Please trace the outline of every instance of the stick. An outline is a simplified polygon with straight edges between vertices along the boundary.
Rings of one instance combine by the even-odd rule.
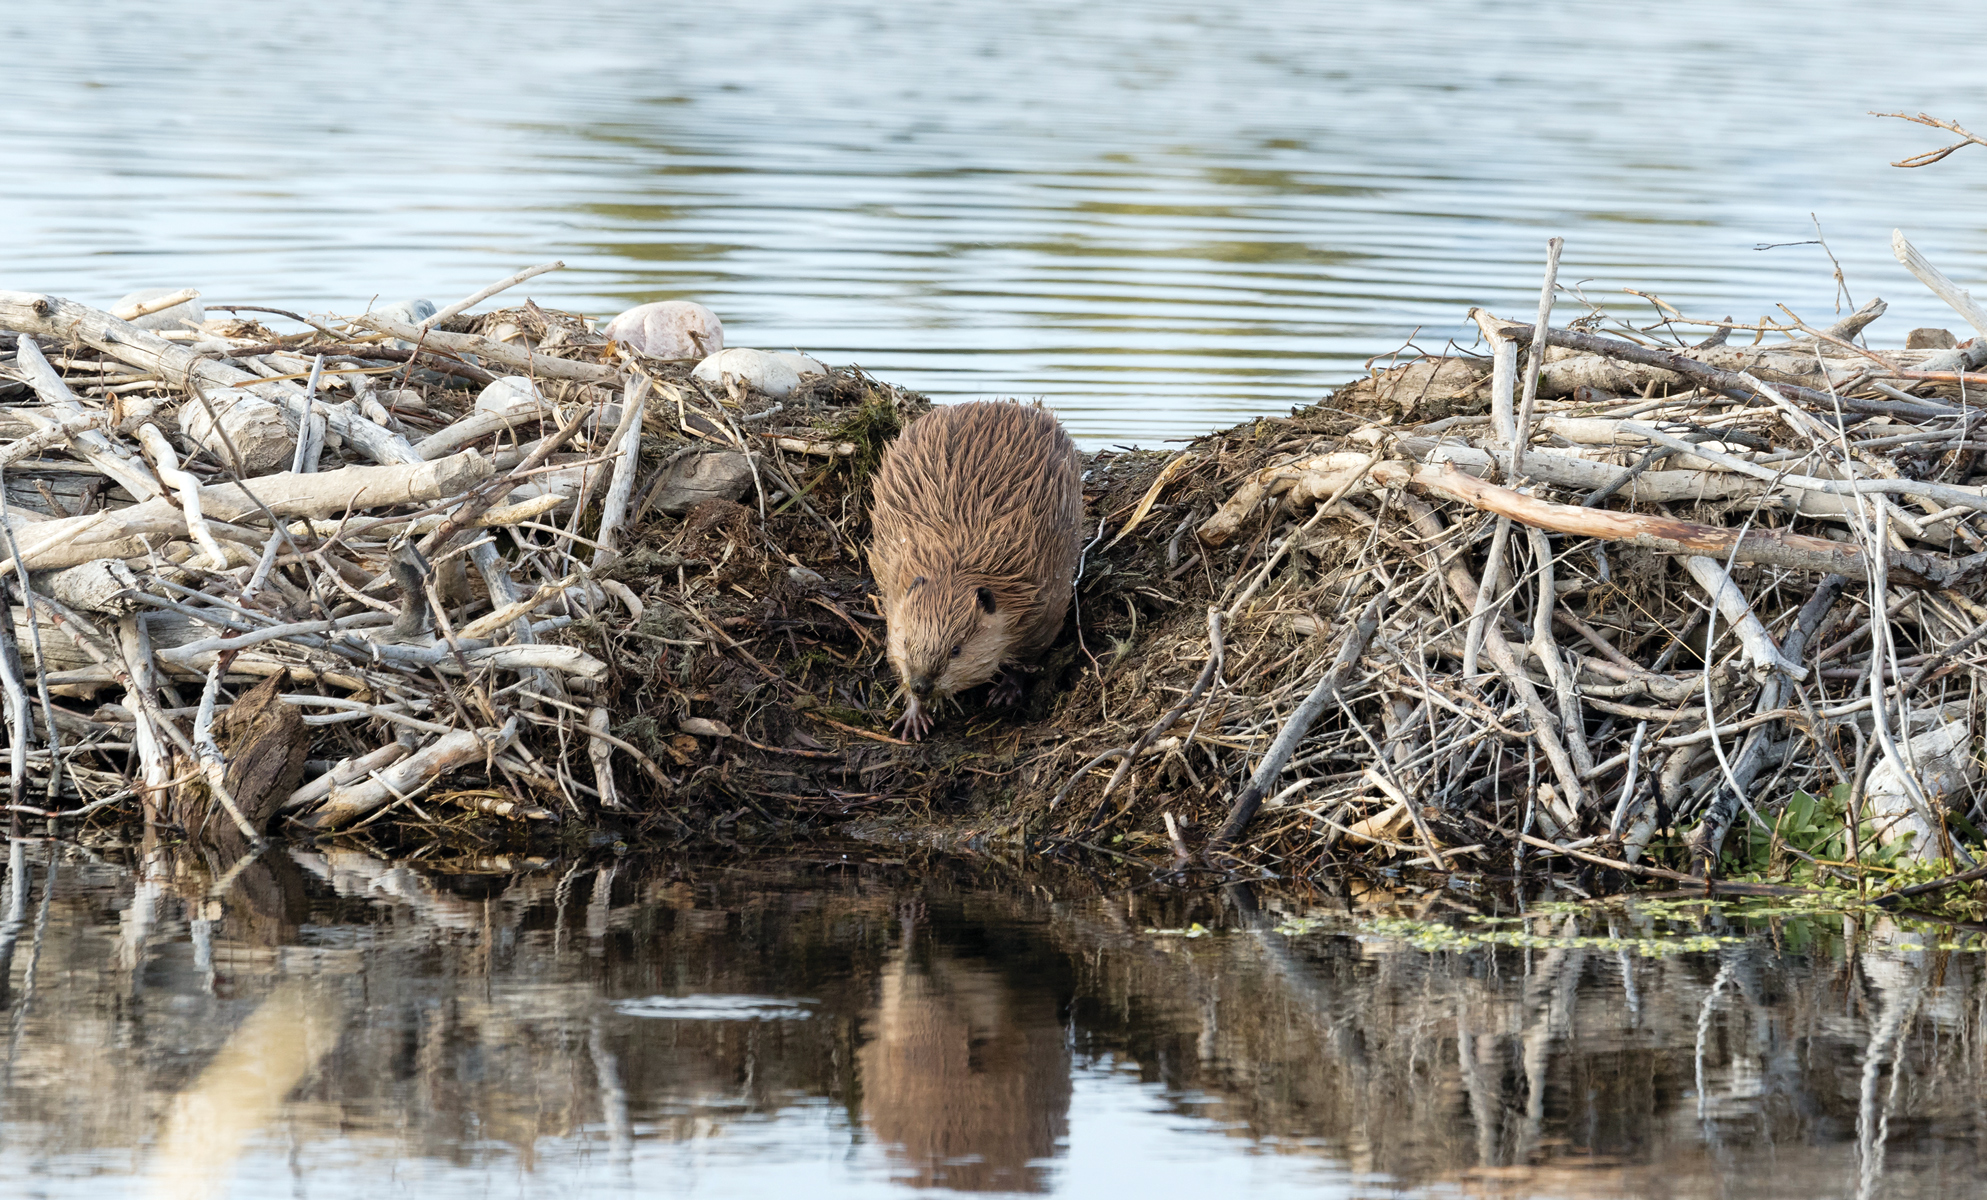
[[[327,796],[334,787],[365,778],[372,772],[392,765],[412,753],[413,747],[406,742],[395,740],[362,756],[344,758],[324,774],[296,789],[282,804],[283,811],[307,806]]]
[[[249,371],[205,358],[189,349],[88,306],[64,299],[39,294],[0,291],[0,328],[89,345],[119,360],[192,388],[196,383],[218,388],[243,388],[281,405],[292,419],[300,421],[305,410],[303,390],[287,384],[269,382]],[[346,405],[326,409],[329,426],[351,445],[377,463],[420,461],[404,438],[364,418]]]
[[[549,403],[525,404],[502,412],[476,411],[413,444],[416,452],[425,459],[437,459],[452,453],[490,434],[553,417],[556,421],[557,408]]]
[[[1962,140],[1942,148],[1913,155],[1889,165],[1901,168],[1917,168],[1938,162],[1954,152],[1970,144],[1987,146],[1987,140],[1973,134],[1955,122],[1938,119],[1921,112],[1915,116],[1900,111],[1888,113],[1872,112],[1868,115],[1900,119],[1960,134]]]
[[[592,563],[597,569],[618,558],[617,541],[628,510],[636,478],[646,399],[652,385],[647,376],[636,376],[627,389],[619,434],[612,448],[615,459],[610,485],[602,503],[601,515],[595,538],[599,545]]]
[[[1667,554],[1728,555],[1737,547],[1737,562],[1771,565],[1867,580],[1868,559],[1854,544],[1776,530],[1748,530],[1743,537],[1733,529],[1667,518],[1550,503],[1483,481],[1447,466],[1419,468],[1410,474],[1403,464],[1380,464],[1396,470],[1373,472],[1380,483],[1413,483],[1437,495],[1510,517],[1518,522],[1558,532],[1630,543]],[[1956,559],[1925,553],[1894,553],[1889,560],[1890,572],[1915,587],[1938,589],[1967,585],[1987,571],[1987,554]],[[1865,481],[1886,484],[1904,481]]]
[[[1531,432],[1539,378],[1544,361],[1545,340],[1549,327],[1549,318],[1555,297],[1556,277],[1563,240],[1555,237],[1548,240],[1548,257],[1524,384],[1523,398],[1518,414],[1510,454],[1510,475],[1514,483],[1523,477],[1522,464],[1524,451]]]
[[[1894,229],[1892,237],[1893,253],[1900,263],[1968,322],[1980,335],[1987,336],[1987,309],[1973,299],[1967,290],[1960,287],[1924,257],[1904,236],[1901,231]]]
[[[536,276],[565,267],[564,261],[554,261],[528,268],[488,286],[466,298],[441,309],[421,322],[417,328],[423,330],[430,330],[494,295]]]
[[[587,725],[590,736],[588,750],[601,806],[610,809],[624,809],[628,806],[618,797],[611,762],[612,742],[603,736],[609,733],[611,715],[605,707],[595,707],[588,712]]]
[[[1341,645],[1328,670],[1284,726],[1232,807],[1227,820],[1207,846],[1209,861],[1234,847],[1297,747],[1327,705],[1334,700],[1377,630],[1386,596],[1384,592],[1370,600]]]
[[[148,300],[138,301],[110,311],[120,320],[131,321],[165,310],[198,298],[202,295],[197,289],[187,288]]]
[[[1546,334],[1547,343],[1668,370],[1710,389],[1730,395],[1743,396],[1751,392],[1738,373],[1715,368],[1672,350],[1644,347],[1621,339],[1569,330],[1551,329]],[[1776,383],[1772,386],[1790,398],[1832,411],[1836,402],[1827,394],[1788,383]],[[1504,336],[1529,345],[1534,336],[1534,329],[1506,325],[1500,330]],[[1890,411],[1896,406],[1886,403],[1882,411]]]
[[[1689,556],[1683,561],[1686,569],[1711,597],[1715,606],[1733,627],[1744,648],[1746,656],[1760,673],[1777,672],[1797,681],[1807,678],[1807,668],[1784,657],[1764,626],[1721,563],[1706,556]]]
[[[543,355],[490,338],[474,335],[445,333],[383,318],[373,314],[363,314],[351,319],[352,323],[405,341],[421,343],[456,353],[474,354],[483,361],[497,363],[538,378],[564,379],[592,383],[611,383],[620,377],[617,369],[595,364]]]
[[[176,493],[189,532],[210,557],[214,571],[225,569],[228,564],[228,557],[215,540],[202,512],[199,480],[179,467],[176,453],[155,424],[147,422],[137,429],[138,439],[152,457],[157,475]]]
[[[265,843],[261,834],[240,810],[225,784],[226,763],[213,738],[214,711],[221,678],[220,664],[218,658],[209,670],[195,720],[192,739],[196,752],[196,758],[212,794],[250,845],[259,851]]]
[[[514,714],[501,729],[458,730],[443,736],[404,759],[385,768],[373,770],[366,780],[332,788],[322,809],[294,821],[308,830],[326,831],[356,821],[391,802],[416,793],[447,772],[493,757],[511,744],[516,734],[518,719]]]
[[[1508,545],[1511,518],[1500,516],[1496,526],[1466,636],[1462,673],[1465,680],[1475,678],[1486,624],[1493,619]],[[1471,314],[1493,348],[1492,426],[1508,447],[1518,442],[1513,404],[1516,373],[1516,344],[1500,334],[1489,313],[1475,308]]]
[[[162,494],[161,486],[140,463],[135,464],[101,432],[91,429],[76,433],[70,440],[77,452],[141,501]],[[39,397],[66,421],[87,415],[77,398],[43,356],[33,337],[23,334],[18,340],[18,364]],[[25,407],[16,412],[46,432],[58,423]]]

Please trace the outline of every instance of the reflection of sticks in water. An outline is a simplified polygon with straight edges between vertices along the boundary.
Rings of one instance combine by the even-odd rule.
[[[1547,1072],[1553,1043],[1571,1027],[1579,982],[1586,956],[1585,950],[1571,949],[1549,951],[1526,984],[1527,1027],[1523,1035],[1522,1057],[1528,1092],[1526,1112],[1513,1162],[1528,1162],[1543,1133]]]
[[[342,1004],[333,994],[294,983],[281,986],[234,1032],[193,1084],[174,1098],[149,1169],[153,1195],[177,1200],[223,1194],[230,1183],[235,1163],[247,1139],[275,1116],[289,1093],[336,1043]]]
[[[1928,969],[1920,962],[1908,976],[1901,989],[1887,989],[1883,1011],[1867,1045],[1862,1072],[1857,1123],[1859,1170],[1858,1200],[1871,1200],[1882,1178],[1891,1114],[1894,1108],[1902,1069],[1902,1042],[1923,997],[1928,983]],[[1891,1078],[1881,1114],[1876,1114],[1876,1093],[1878,1072],[1887,1060],[1891,1065]]]
[[[0,1007],[5,1007],[8,1000],[7,992],[11,974],[11,961],[20,930],[25,921],[30,879],[30,871],[26,857],[26,843],[17,839],[10,842],[8,874],[9,893],[6,915],[0,922]]]
[[[633,1133],[626,1089],[621,1079],[618,1058],[606,1047],[601,1016],[595,1015],[589,1023],[588,1050],[599,1087],[601,1107],[616,1168],[625,1174],[632,1167]]]
[[[0,1072],[0,1093],[11,1089],[13,1067],[18,1055],[28,1016],[35,995],[38,966],[49,919],[57,874],[58,857],[52,845],[44,879],[42,900],[37,913],[30,955],[23,977],[21,992],[12,1014],[12,1027],[4,1074]]]
[[[1052,997],[1018,991],[985,967],[939,955],[922,971],[901,950],[882,981],[881,996],[871,1022],[872,1038],[860,1051],[863,1098],[870,1126],[893,1160],[910,1168],[898,1181],[918,1187],[938,1186],[967,1191],[1004,1190],[1041,1191],[1047,1182],[1036,1163],[1053,1155],[1066,1132],[1070,1087],[1068,1050]]]

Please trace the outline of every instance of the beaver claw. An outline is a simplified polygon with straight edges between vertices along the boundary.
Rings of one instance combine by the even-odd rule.
[[[988,695],[987,703],[992,706],[1009,707],[1016,705],[1023,699],[1025,689],[1022,674],[1014,669],[1004,669],[995,680]]]
[[[912,741],[922,741],[932,725],[931,718],[926,714],[922,705],[914,698],[910,698],[905,712],[891,727],[891,733]]]

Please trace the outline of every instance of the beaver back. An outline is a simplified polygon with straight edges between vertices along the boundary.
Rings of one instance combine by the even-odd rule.
[[[875,480],[871,561],[883,598],[886,617],[894,622],[904,617],[903,599],[917,580],[947,578],[991,590],[1001,612],[1012,613],[1013,645],[1003,657],[1007,662],[1030,659],[1055,639],[1069,605],[1080,548],[1082,515],[1081,458],[1071,440],[1050,411],[1010,400],[939,406],[912,423],[888,450]]]

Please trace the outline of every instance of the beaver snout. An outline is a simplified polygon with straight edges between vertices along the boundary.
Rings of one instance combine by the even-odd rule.
[[[930,677],[914,677],[909,684],[911,693],[920,699],[929,699],[935,690],[936,680]]]

